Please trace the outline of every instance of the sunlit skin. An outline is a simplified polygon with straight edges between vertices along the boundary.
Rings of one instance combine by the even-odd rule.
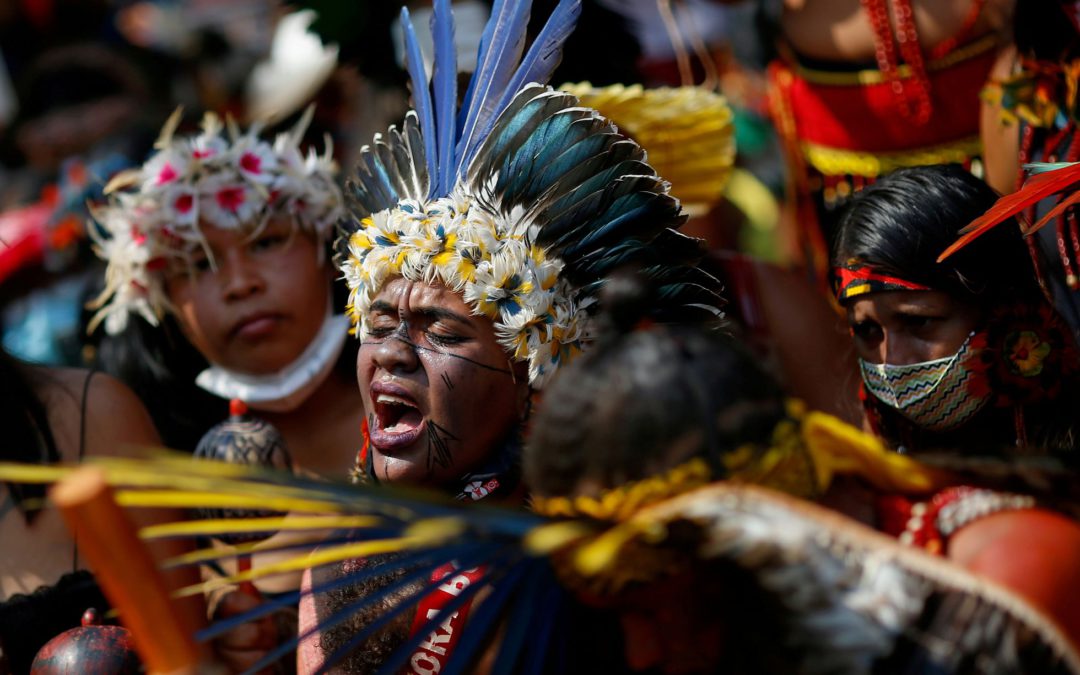
[[[369,423],[373,469],[379,480],[439,485],[475,469],[523,418],[529,391],[524,363],[511,364],[503,347],[498,344],[491,319],[475,315],[460,295],[439,284],[432,285],[396,278],[386,283],[371,305],[368,316],[371,328],[358,351],[357,377]]]
[[[255,236],[241,230],[226,230],[207,224],[201,226],[213,260],[200,250],[195,253],[190,265],[182,264],[168,275],[166,289],[184,335],[208,361],[228,369],[248,374],[261,375],[278,372],[297,359],[316,336],[325,318],[332,276],[331,265],[319,262],[319,244],[312,236],[299,232],[285,217],[272,220]]]
[[[981,313],[978,308],[959,302],[947,293],[936,291],[888,291],[864,295],[846,306],[857,355],[869,363],[897,365],[907,365],[953,356],[968,337],[981,324]]]

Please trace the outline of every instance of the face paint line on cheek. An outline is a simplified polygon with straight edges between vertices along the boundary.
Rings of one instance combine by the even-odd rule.
[[[452,379],[447,372],[441,373],[441,377],[447,389],[451,392],[454,388],[454,384]]]
[[[450,449],[449,442],[459,440],[454,435],[433,421],[427,420],[427,468],[429,475],[434,472],[436,465],[441,468],[447,468],[453,464],[453,454]]]

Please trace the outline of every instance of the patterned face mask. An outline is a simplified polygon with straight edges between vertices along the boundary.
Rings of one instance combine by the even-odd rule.
[[[926,362],[904,365],[876,364],[859,359],[863,380],[868,391],[884,404],[893,408],[918,427],[939,432],[955,429],[979,412],[993,398],[990,387],[979,381],[987,377],[984,370],[973,367],[979,362],[982,349],[971,347],[972,332],[955,355]]]

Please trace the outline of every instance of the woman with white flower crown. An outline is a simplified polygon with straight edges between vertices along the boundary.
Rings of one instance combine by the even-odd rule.
[[[311,112],[272,144],[260,138],[257,126],[243,133],[208,112],[199,134],[185,138],[174,134],[181,117],[178,110],[165,126],[152,157],[140,168],[120,174],[108,184],[109,204],[94,212],[96,249],[107,262],[104,290],[91,306],[97,310],[90,324],[91,333],[101,324],[110,336],[146,331],[142,323],[171,338],[176,330],[202,359],[194,383],[217,399],[214,423],[226,416],[227,402],[236,398],[280,430],[297,469],[326,476],[346,476],[359,443],[360,400],[350,374],[336,371],[334,364],[351,356],[343,353],[349,320],[334,310],[328,244],[344,212],[342,195],[334,180],[335,167],[329,146],[324,155],[302,153],[300,143]],[[129,357],[149,361],[155,354],[135,350]],[[171,360],[153,365],[168,370],[178,365]],[[188,400],[170,400],[168,404],[183,407]],[[202,435],[209,425],[204,423],[195,433]],[[178,435],[164,439],[175,446]]]
[[[236,400],[279,431],[293,469],[301,474],[344,478],[350,473],[360,442],[363,404],[352,375],[355,349],[345,349],[349,320],[334,305],[329,243],[344,212],[342,194],[334,179],[335,167],[330,146],[324,154],[301,152],[301,139],[311,115],[310,109],[293,129],[270,142],[260,138],[258,126],[244,132],[208,113],[197,136],[176,136],[180,110],[170,118],[156,144],[156,153],[140,168],[118,175],[107,187],[110,203],[95,212],[93,233],[99,254],[108,262],[105,288],[92,306],[97,310],[89,329],[102,325],[109,336],[101,350],[124,357],[116,375],[155,372],[160,376],[148,387],[144,377],[127,378],[146,402],[169,445],[193,451],[196,439],[237,408]],[[299,574],[274,577],[257,585],[264,594],[295,590]],[[213,438],[235,455],[254,443],[229,437],[231,418]],[[240,642],[226,659],[237,666],[249,662],[255,645]],[[248,593],[223,595],[225,612],[257,601]],[[255,568],[273,562],[278,554],[256,552],[250,562]],[[280,546],[290,538],[280,533],[264,541],[265,546]],[[268,454],[280,445],[273,441],[253,454]],[[118,348],[114,340],[129,340]]]

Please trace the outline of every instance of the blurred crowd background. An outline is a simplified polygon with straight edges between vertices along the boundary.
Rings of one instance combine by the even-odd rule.
[[[184,111],[182,130],[195,129],[204,110],[227,114],[244,124],[263,119],[271,130],[292,124],[311,101],[317,105],[309,141],[330,137],[345,181],[358,148],[375,133],[400,120],[408,106],[398,24],[401,3],[388,0],[308,0],[289,3],[267,0],[1,0],[0,5],[0,334],[7,351],[30,362],[87,367],[95,362],[94,337],[86,335],[87,302],[101,286],[103,266],[93,254],[85,231],[89,214],[111,175],[144,161],[165,119],[179,105]],[[765,109],[764,69],[771,55],[780,2],[723,3],[706,0],[586,0],[581,21],[552,83],[678,85],[690,80],[722,91],[733,108],[739,170],[727,189],[737,197],[713,206],[695,225],[693,233],[707,236],[713,248],[746,250],[766,259],[781,259],[784,247],[776,240],[777,200],[783,181],[782,160]],[[476,43],[491,8],[485,0],[454,1],[458,47]],[[672,30],[694,42],[697,58],[680,65]],[[407,2],[417,26],[426,26],[430,1]],[[555,0],[536,0],[533,14],[537,29]]]

